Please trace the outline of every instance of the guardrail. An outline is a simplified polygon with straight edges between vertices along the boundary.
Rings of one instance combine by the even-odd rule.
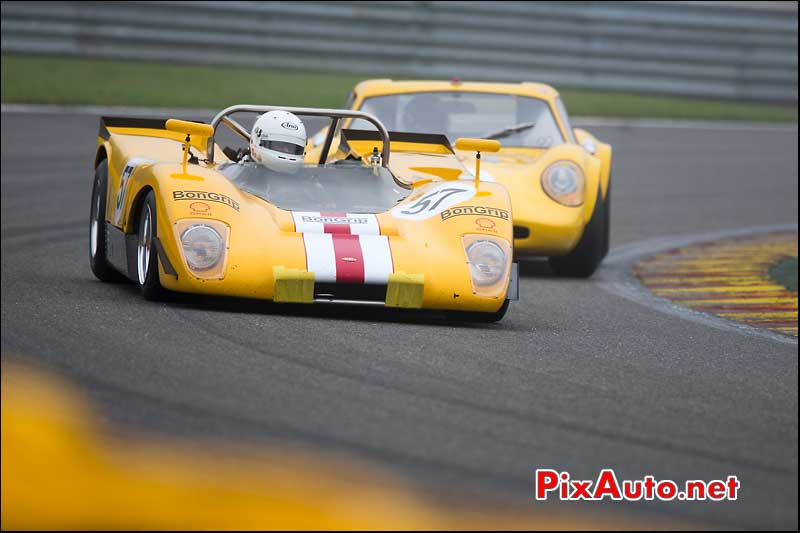
[[[482,2],[179,2],[58,2],[2,2],[2,51],[193,62],[309,70],[328,70],[380,75],[450,78],[542,81],[560,87],[579,87],[742,99],[797,102],[798,12],[795,2]]]

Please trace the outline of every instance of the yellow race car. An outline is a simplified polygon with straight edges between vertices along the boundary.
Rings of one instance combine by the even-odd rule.
[[[147,299],[159,299],[170,291],[261,299],[284,303],[323,303],[369,304],[397,308],[441,310],[454,319],[496,321],[504,316],[510,299],[517,299],[516,266],[512,264],[512,230],[510,198],[503,186],[473,178],[459,179],[464,168],[443,136],[397,133],[391,140],[385,126],[372,115],[359,111],[240,105],[224,109],[208,124],[178,120],[102,117],[97,142],[90,222],[90,264],[95,275],[102,281],[133,280]],[[235,116],[279,111],[330,119],[329,132],[338,132],[337,146],[346,157],[320,159],[289,172],[274,171],[242,155],[242,151],[221,143],[222,133],[247,142],[251,135]],[[405,158],[429,177],[412,184],[390,169],[390,161]],[[486,152],[499,149],[499,143],[474,139],[459,139],[460,149]],[[356,120],[371,124],[371,131],[336,128],[344,120]],[[332,134],[324,143],[333,144]]]
[[[584,130],[572,128],[565,108],[556,90],[546,85],[535,83],[483,83],[454,81],[399,81],[377,79],[360,82],[349,95],[345,107],[373,114],[392,131],[445,134],[452,143],[458,136],[501,140],[503,145],[501,152],[483,156],[481,180],[501,183],[509,190],[512,199],[515,255],[547,256],[553,270],[560,275],[586,277],[593,273],[607,253],[609,245],[610,189],[612,149]],[[316,157],[321,149],[327,131],[323,130],[309,140],[308,155]],[[356,120],[344,120],[344,128],[370,128],[369,124]],[[455,153],[468,169],[467,161],[474,156],[471,152],[456,149]],[[424,179],[424,174],[399,170],[407,180]]]

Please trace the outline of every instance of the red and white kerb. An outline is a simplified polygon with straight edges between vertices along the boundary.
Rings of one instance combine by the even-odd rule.
[[[388,237],[380,235],[380,228],[375,214],[336,213],[330,212],[292,212],[296,232],[303,234],[308,271],[315,273],[315,281],[326,282],[365,284],[387,284],[389,274],[393,272],[393,262]]]

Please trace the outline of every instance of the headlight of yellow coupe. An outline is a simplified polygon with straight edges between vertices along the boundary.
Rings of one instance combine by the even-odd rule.
[[[559,161],[549,166],[542,174],[541,180],[543,189],[550,198],[559,203],[566,206],[573,207],[583,205],[585,185],[585,178],[583,172],[579,166],[569,161]]]
[[[229,229],[227,225],[219,221],[183,219],[176,224],[176,228],[182,253],[189,270],[197,277],[207,279],[222,279],[224,275]]]

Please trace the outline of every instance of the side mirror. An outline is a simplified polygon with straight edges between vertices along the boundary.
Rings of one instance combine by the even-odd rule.
[[[456,141],[456,148],[460,150],[471,151],[476,151],[475,189],[478,189],[480,178],[480,165],[481,151],[492,152],[496,152],[500,150],[501,144],[499,141],[490,139],[458,138]]]
[[[456,148],[460,150],[482,152],[480,151],[491,152],[495,152],[499,151],[501,147],[501,143],[497,140],[468,138],[458,138],[456,141]]]
[[[185,142],[183,150],[182,171],[186,175],[186,167],[191,139],[191,135],[195,135],[206,138],[212,136],[214,132],[213,127],[207,124],[180,120],[178,119],[168,119],[165,124],[165,128],[170,131],[186,134]]]
[[[170,131],[181,133],[188,135],[195,135],[205,137],[210,137],[213,133],[213,129],[210,125],[203,123],[193,122],[176,119],[168,119],[165,125],[166,129]]]

